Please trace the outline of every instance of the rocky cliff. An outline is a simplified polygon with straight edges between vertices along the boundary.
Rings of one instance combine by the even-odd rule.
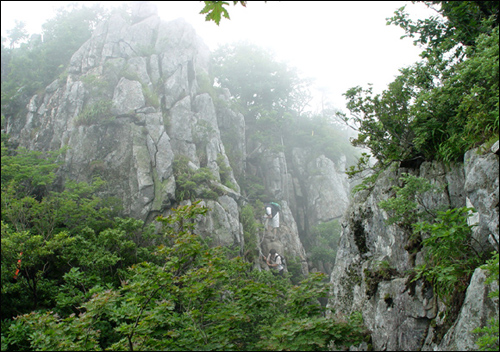
[[[372,335],[371,347],[376,350],[412,351],[423,350],[478,350],[472,330],[485,324],[492,317],[498,318],[498,300],[487,296],[493,290],[498,289],[498,285],[485,285],[485,272],[481,269],[476,269],[462,297],[448,307],[438,299],[430,286],[419,280],[411,284],[409,274],[416,265],[425,263],[424,250],[409,239],[411,232],[397,225],[386,225],[390,215],[379,206],[380,201],[385,200],[394,195],[393,186],[400,186],[398,179],[402,173],[409,173],[428,179],[433,184],[443,186],[444,191],[437,194],[426,193],[421,202],[430,209],[442,206],[453,208],[468,206],[476,209],[477,213],[469,219],[470,225],[474,224],[473,236],[477,244],[486,250],[498,250],[499,236],[498,218],[499,214],[499,155],[498,142],[489,150],[478,149],[469,151],[464,158],[464,163],[448,166],[436,162],[423,164],[417,169],[400,168],[386,171],[378,180],[373,189],[358,192],[343,218],[343,228],[335,265],[331,277],[332,290],[329,305],[335,314],[343,315],[357,311],[362,312],[364,320]],[[359,350],[367,349],[369,345],[363,344]]]
[[[437,163],[424,163],[417,169],[394,169],[381,176],[372,190],[359,192],[350,202],[350,187],[345,173],[346,159],[332,160],[323,155],[312,155],[305,149],[294,148],[290,151],[273,151],[247,144],[245,120],[241,114],[231,109],[231,92],[224,90],[215,96],[209,78],[209,51],[190,25],[182,20],[164,22],[158,16],[154,5],[139,2],[134,4],[131,20],[117,15],[98,26],[89,40],[73,55],[66,73],[32,98],[23,117],[7,117],[6,129],[12,141],[33,150],[58,150],[67,146],[59,176],[62,184],[68,179],[90,182],[96,175],[107,181],[101,195],[116,197],[123,206],[123,214],[150,222],[173,207],[199,200],[210,209],[208,216],[198,221],[198,231],[218,244],[230,246],[242,252],[245,241],[241,215],[247,199],[240,181],[244,175],[258,177],[271,197],[282,204],[281,228],[276,236],[266,232],[258,233],[259,250],[265,254],[270,248],[299,259],[304,275],[311,269],[303,243],[313,225],[343,217],[341,242],[331,277],[332,289],[329,305],[334,314],[345,315],[360,310],[372,337],[371,345],[374,350],[464,350],[476,348],[471,330],[498,313],[498,302],[487,297],[493,287],[484,285],[485,275],[479,268],[474,274],[452,321],[443,322],[446,308],[429,286],[420,281],[410,286],[407,272],[425,260],[421,248],[411,248],[409,232],[395,225],[387,225],[388,214],[379,207],[379,202],[390,197],[400,175],[406,172],[427,178],[434,184],[444,186],[445,192],[428,197],[425,201],[430,206],[444,205],[450,207],[472,206],[476,209],[474,235],[480,244],[498,248],[498,148],[485,152],[470,151],[465,157],[465,163],[449,166]],[[370,276],[382,262],[387,264],[387,276],[375,279]],[[256,259],[255,268],[266,269],[262,261]],[[194,182],[196,187],[191,189],[188,182]],[[257,153],[259,163],[252,163]]]
[[[135,2],[130,20],[117,15],[98,25],[92,36],[72,57],[66,72],[40,93],[32,97],[22,118],[8,117],[6,127],[12,141],[33,150],[57,150],[67,146],[60,174],[61,183],[68,179],[89,182],[97,176],[107,181],[101,195],[115,197],[123,206],[123,214],[150,222],[158,215],[167,213],[172,207],[198,200],[211,209],[207,217],[199,222],[198,232],[214,239],[213,243],[234,247],[242,252],[244,241],[241,212],[246,200],[237,179],[248,173],[260,178],[268,194],[282,205],[282,225],[276,237],[266,233],[259,233],[260,250],[265,253],[272,247],[291,257],[300,259],[303,274],[309,271],[300,235],[304,236],[311,225],[341,217],[348,204],[348,184],[344,172],[345,162],[335,162],[323,156],[311,158],[306,151],[296,148],[292,155],[258,149],[259,165],[248,166],[244,117],[230,108],[231,93],[227,89],[216,95],[208,77],[210,52],[191,26],[181,19],[165,23],[160,19],[154,5],[144,2]],[[256,266],[268,269],[261,261]],[[193,181],[197,189],[190,188]]]

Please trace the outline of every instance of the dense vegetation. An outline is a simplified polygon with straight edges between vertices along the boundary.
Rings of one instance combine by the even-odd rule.
[[[194,233],[194,220],[209,210],[196,204],[172,209],[172,215],[158,218],[163,227],[161,232],[156,231],[153,224],[145,227],[141,221],[114,216],[116,208],[94,195],[101,183],[97,178],[92,185],[71,183],[63,192],[51,190],[57,166],[53,161],[56,156],[22,150],[13,151],[2,145],[2,304],[2,350],[190,350],[194,349],[215,350],[325,350],[331,342],[341,345],[360,342],[365,337],[359,315],[339,322],[327,317],[317,299],[329,293],[323,274],[312,275],[293,287],[288,278],[278,278],[269,272],[253,271],[249,263],[220,247],[210,247],[204,239]]]
[[[120,206],[116,200],[97,197],[105,182],[96,177],[90,184],[59,180],[57,170],[65,150],[52,153],[30,151],[11,145],[7,135],[2,134],[2,258],[2,329],[2,350],[98,350],[102,349],[157,350],[211,349],[218,350],[326,350],[331,344],[348,345],[365,340],[361,318],[358,314],[341,321],[328,317],[318,299],[328,294],[326,275],[316,274],[305,278],[300,275],[300,265],[289,258],[289,274],[283,279],[274,277],[272,273],[252,270],[256,245],[251,241],[258,226],[253,206],[247,206],[242,213],[246,242],[245,255],[241,258],[227,248],[213,247],[193,231],[194,219],[205,215],[208,209],[195,205],[171,209],[171,215],[156,220],[164,225],[162,230],[134,219],[120,217]],[[352,153],[347,142],[338,142],[342,137],[327,119],[300,114],[307,102],[305,85],[292,70],[259,48],[251,48],[256,52],[239,71],[230,76],[231,64],[217,68],[224,86],[235,84],[254,59],[259,59],[260,83],[274,77],[274,94],[269,95],[270,86],[259,86],[257,80],[243,84],[244,93],[234,88],[237,95],[236,107],[242,110],[252,131],[251,137],[273,151],[303,146],[315,154],[327,153],[331,158],[339,158],[342,152],[335,147],[336,143]],[[23,118],[28,99],[58,78],[63,80],[70,56],[89,36],[96,23],[109,15],[98,7],[64,9],[44,26],[44,40],[36,36],[28,38],[21,23],[11,31],[8,40],[2,39],[2,113],[12,121]],[[205,167],[195,172],[186,167],[187,161],[180,156],[174,163],[177,200],[218,197],[219,189],[213,188],[211,175]],[[243,183],[249,197],[254,191],[253,205],[261,209],[261,200],[267,196],[260,180]],[[103,113],[95,110],[81,112],[77,123],[85,125],[103,117]],[[316,131],[315,139],[300,135],[297,126]],[[98,87],[106,82],[95,82],[95,77],[89,75],[84,83]],[[224,170],[221,166],[221,180],[227,187],[233,187],[223,176]],[[294,122],[294,128],[287,129],[285,122]],[[250,95],[260,98],[250,102]],[[234,47],[235,52],[244,47]]]
[[[161,232],[137,220],[119,217],[119,205],[113,200],[95,196],[103,183],[98,177],[90,184],[67,181],[65,190],[57,189],[57,153],[41,153],[15,148],[2,133],[1,287],[1,318],[2,350],[183,350],[192,349],[237,350],[327,350],[331,343],[349,346],[365,339],[359,314],[340,321],[328,317],[317,299],[328,294],[323,275],[312,275],[299,282],[290,277],[278,280],[271,273],[253,271],[248,263],[253,260],[251,247],[242,259],[223,248],[213,247],[194,232],[193,221],[208,211],[196,204],[171,210],[171,216],[157,218],[163,226]],[[381,95],[373,95],[370,89],[355,87],[346,93],[351,116],[339,114],[360,132],[354,145],[366,147],[377,160],[376,173],[394,163],[427,160],[458,161],[468,148],[498,140],[498,4],[494,2],[465,2],[434,2],[442,16],[412,24],[401,8],[389,22],[402,26],[408,35],[424,46],[423,61],[401,70],[401,74]],[[307,81],[300,79],[294,70],[274,60],[268,52],[245,43],[224,47],[214,54],[214,73],[220,86],[229,88],[235,98],[235,107],[245,115],[250,145],[261,145],[273,152],[303,147],[314,156],[322,153],[335,160],[342,154],[354,159],[354,154],[331,116],[304,113],[308,100]],[[77,9],[62,12],[44,26],[44,41],[36,37],[27,38],[21,23],[10,32],[8,49],[2,41],[2,116],[21,116],[29,97],[63,74],[71,54],[89,37],[96,22],[108,15],[101,8]],[[418,267],[414,278],[426,278],[445,302],[462,289],[474,268],[486,262],[490,271],[498,276],[498,257],[473,256],[466,209],[448,209],[429,218],[418,217],[411,203],[416,193],[405,193],[403,188],[385,207],[396,214],[395,220],[412,229],[416,246],[425,246],[432,268]],[[310,249],[319,260],[333,260],[338,223],[318,225]],[[179,178],[178,199],[195,199],[197,194],[191,179],[197,176],[210,197],[217,197],[207,173],[190,174],[182,160],[175,161]],[[254,204],[268,197],[262,185],[251,174],[239,183]],[[242,213],[246,243],[252,245],[256,217],[249,205]],[[221,2],[204,2],[208,20],[220,21],[221,15],[227,17]],[[494,331],[482,329],[484,349],[494,345]],[[363,157],[354,173],[364,170]],[[408,187],[420,181],[407,180]]]
[[[415,44],[423,46],[422,61],[400,70],[401,74],[380,94],[373,94],[371,88],[355,87],[346,92],[350,115],[339,114],[360,132],[353,144],[370,149],[372,156],[377,159],[376,172],[392,164],[418,165],[425,160],[460,161],[467,150],[485,143],[490,145],[498,139],[499,127],[499,62],[498,3],[489,1],[471,1],[453,2],[431,1],[425,3],[429,6],[435,6],[439,14],[425,20],[411,21],[402,7],[387,23],[401,26],[405,31],[405,36],[415,38]],[[364,170],[368,165],[365,157],[352,174]]]

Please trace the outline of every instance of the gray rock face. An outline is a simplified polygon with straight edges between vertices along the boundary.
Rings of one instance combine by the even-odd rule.
[[[113,98],[113,113],[116,115],[134,114],[138,110],[145,106],[145,100],[144,95],[142,91],[141,83],[137,81],[131,81],[126,79],[122,77],[114,91]]]
[[[213,239],[215,245],[230,246],[235,245],[239,247],[242,247],[244,243],[243,232],[243,228],[239,220],[239,210],[237,202],[229,196],[222,196],[216,201],[209,200],[202,203],[204,205],[210,208],[212,215],[205,218],[198,224],[198,233],[204,236]]]
[[[260,173],[267,191],[282,205],[282,223],[280,231],[281,236],[278,242],[269,238],[262,239],[264,248],[274,248],[278,251],[282,248],[300,259],[303,268],[318,270],[311,265],[306,264],[307,254],[302,250],[287,250],[290,243],[303,241],[314,225],[336,219],[340,219],[348,205],[350,188],[345,170],[345,160],[341,160],[338,164],[323,155],[313,157],[307,150],[295,148],[289,157],[283,152],[262,151],[260,160],[261,166]],[[259,151],[259,147],[253,150]]]
[[[323,155],[311,158],[306,150],[298,148],[294,148],[291,155],[290,172],[293,178],[287,182],[291,185],[287,187],[291,190],[291,207],[298,217],[298,224],[301,232],[307,232],[313,226],[321,222],[327,222],[332,220],[341,218],[348,206],[350,199],[350,186],[347,175],[345,173],[345,158],[336,163]]]
[[[484,246],[488,241],[493,245],[498,247],[499,241],[498,233],[499,223],[499,210],[498,206],[499,196],[499,178],[498,180],[499,169],[498,154],[498,142],[496,142],[496,151],[494,146],[490,153],[483,154],[478,152],[478,148],[465,153],[465,168],[467,176],[467,180],[465,184],[465,191],[467,192],[468,204],[476,209],[478,212],[471,222],[477,225],[474,229],[474,235],[480,246]]]
[[[213,243],[244,248],[244,239],[239,214],[246,201],[241,194],[240,180],[248,173],[247,151],[244,116],[230,109],[231,93],[224,89],[215,103],[206,90],[210,52],[191,26],[181,19],[164,23],[157,15],[156,6],[145,2],[134,2],[132,6],[132,17],[127,20],[117,15],[98,25],[91,38],[76,51],[69,63],[67,78],[55,80],[44,92],[33,97],[27,107],[26,119],[7,120],[7,132],[21,145],[33,150],[55,150],[68,146],[60,176],[62,180],[68,179],[90,182],[97,175],[107,182],[100,195],[117,197],[123,203],[123,214],[150,222],[157,216],[182,203],[176,197],[177,184],[174,174],[174,160],[186,156],[192,169],[208,168],[214,177],[213,186],[223,194],[216,199],[201,199],[211,210],[205,220],[201,220],[198,229],[203,235],[213,237]],[[322,155],[312,160],[300,150],[291,162],[283,152],[275,153],[260,150],[260,159],[265,161],[258,168],[268,193],[282,204],[281,226],[277,236],[261,233],[261,251],[266,252],[272,247],[301,261],[303,274],[308,272],[305,252],[299,235],[318,223],[340,217],[347,206],[347,185],[342,163],[335,163]],[[260,262],[258,268],[267,269],[266,263]]]
[[[310,209],[308,215],[313,223],[331,221],[329,220],[340,218],[343,214],[349,203],[349,187],[346,174],[344,173],[345,167],[339,167],[331,160],[322,155],[308,163],[308,169],[310,174],[306,182],[306,192],[308,196],[308,201],[307,208]]]
[[[498,250],[498,155],[490,151],[479,154],[474,150],[467,153],[464,165],[446,166],[440,163],[423,163],[418,170],[389,170],[381,176],[371,191],[361,191],[356,194],[343,218],[343,228],[335,265],[330,277],[332,287],[329,305],[333,314],[344,316],[356,311],[362,312],[365,323],[372,334],[373,350],[400,350],[404,351],[425,350],[478,350],[472,330],[485,324],[488,319],[498,315],[498,300],[487,297],[493,287],[484,285],[484,272],[480,269],[476,270],[467,289],[465,299],[452,325],[444,325],[442,318],[447,306],[436,298],[431,288],[420,280],[410,285],[406,273],[416,265],[424,263],[423,255],[419,248],[413,248],[407,231],[397,225],[387,225],[388,214],[378,206],[379,202],[389,198],[393,193],[392,188],[403,172],[409,172],[426,178],[436,185],[444,186],[444,192],[424,195],[423,202],[426,207],[435,208],[440,206],[457,207],[472,205],[477,211],[475,220],[478,224],[474,234],[480,243],[482,250]],[[373,274],[385,267],[386,276],[382,279]]]
[[[146,2],[132,3],[132,24],[117,15],[98,25],[93,35],[71,58],[66,81],[57,80],[51,84],[43,95],[34,96],[29,103],[25,124],[8,124],[13,138],[30,149],[49,150],[69,146],[61,177],[90,182],[95,175],[107,180],[105,195],[116,197],[122,201],[125,215],[149,221],[178,203],[175,198],[176,184],[173,167],[174,159],[179,156],[186,156],[195,168],[208,167],[216,180],[220,181],[219,164],[221,159],[229,169],[226,176],[234,188],[231,200],[224,198],[211,205],[214,209],[224,209],[230,216],[225,220],[216,210],[210,215],[221,243],[227,244],[230,236],[238,246],[243,244],[238,216],[239,186],[234,177],[221,139],[214,105],[209,95],[200,90],[196,77],[207,73],[209,50],[197,36],[193,28],[182,20],[166,23],[161,21],[156,12],[156,6]],[[224,235],[223,226],[231,236]]]
[[[216,105],[216,113],[218,125],[220,130],[221,138],[225,145],[231,146],[231,148],[225,151],[231,161],[231,165],[235,175],[240,176],[244,175],[245,169],[246,145],[245,141],[246,137],[244,116],[240,113],[236,113],[228,107],[230,102],[230,92],[226,89],[224,89],[224,94],[219,96],[220,101],[225,103]]]
[[[498,290],[498,284],[494,283],[489,285],[485,285],[486,274],[482,269],[478,268],[473,275],[467,291],[466,297],[459,315],[456,321],[446,334],[441,343],[435,350],[446,351],[456,351],[477,350],[478,346],[474,343],[477,337],[470,332],[480,326],[484,326],[486,322],[493,318],[498,319],[498,299],[493,299],[488,296],[491,291]]]

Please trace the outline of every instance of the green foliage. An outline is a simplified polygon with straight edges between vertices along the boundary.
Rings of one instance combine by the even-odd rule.
[[[473,332],[481,335],[476,341],[480,351],[499,351],[499,318],[492,318],[488,321],[488,325],[484,327],[474,329]]]
[[[433,153],[437,153],[437,158],[442,160],[449,161],[460,159],[465,151],[484,143],[494,136],[498,139],[499,123],[498,87],[499,77],[499,43],[497,26],[490,35],[482,35],[477,38],[475,48],[468,48],[466,52],[468,59],[455,65],[442,85],[435,87],[429,92],[421,93],[415,104],[415,119],[414,123],[416,133],[415,144],[426,157]]]
[[[437,213],[437,218],[432,223],[424,221],[416,223],[414,227],[415,231],[427,234],[422,242],[425,249],[426,263],[416,268],[417,275],[413,281],[423,278],[432,283],[435,293],[448,304],[455,292],[460,292],[466,289],[469,279],[476,268],[485,262],[484,253],[479,253],[474,249],[471,228],[466,222],[473,209],[464,207]]]
[[[456,2],[452,1],[423,1],[427,6],[433,8],[439,15],[423,20],[419,19],[415,22],[409,19],[404,7],[397,10],[392,18],[388,19],[388,24],[398,25],[405,30],[405,35],[401,37],[416,38],[413,44],[422,46],[424,48],[423,57],[433,61],[439,62],[447,53],[452,52],[455,58],[463,58],[465,46],[474,48],[476,44],[475,40],[479,35],[491,33],[492,28],[498,27],[498,4],[493,1],[484,1],[480,3],[473,1]]]
[[[352,141],[353,145],[370,149],[372,154],[380,163],[384,162],[405,160],[416,156],[411,148],[413,133],[410,125],[411,117],[409,109],[409,101],[414,98],[414,93],[409,82],[409,77],[401,75],[380,95],[373,96],[372,88],[364,89],[360,87],[351,88],[344,94],[348,100],[347,107],[352,115],[350,120],[342,113],[337,114],[347,122],[353,124],[359,131],[358,137]]]
[[[424,196],[430,193],[440,191],[438,187],[432,185],[429,181],[424,178],[419,177],[407,173],[403,173],[399,180],[402,184],[402,187],[396,186],[391,188],[396,192],[394,196],[380,202],[379,201],[379,206],[383,209],[392,213],[393,214],[387,221],[388,225],[396,223],[401,226],[410,226],[415,223],[418,219],[428,215],[435,216],[431,213],[431,209],[426,208],[423,199]]]
[[[364,271],[366,287],[366,293],[368,297],[374,296],[377,290],[379,283],[383,281],[388,281],[394,278],[398,273],[396,269],[392,267],[388,261],[384,260],[374,264],[374,269],[365,269]]]
[[[314,239],[314,243],[311,246],[309,258],[314,261],[320,261],[324,263],[328,263],[333,264],[335,261],[336,254],[341,232],[341,228],[338,220],[333,220],[329,222],[319,224],[313,228],[309,236]]]
[[[212,100],[216,106],[221,103],[221,101],[218,96],[218,88],[213,86],[213,78],[210,77],[206,72],[202,71],[197,73],[197,82],[199,86],[201,94],[202,93],[208,93],[212,99]]]
[[[301,259],[302,258],[293,256],[287,253],[286,253],[284,257],[285,257],[286,265],[286,269],[288,272],[287,276],[292,284],[296,285],[300,284],[301,281],[305,279],[305,278],[302,272],[302,264]]]
[[[189,166],[189,159],[185,156],[179,156],[175,158],[173,165],[174,175],[176,179],[176,200],[180,202],[187,199],[194,200],[198,197],[210,199],[216,199],[219,195],[220,190],[213,181],[215,181],[215,177],[210,169],[206,167],[202,167],[195,170]]]
[[[104,183],[97,178],[90,184],[67,181],[63,191],[53,190],[54,171],[58,166],[54,160],[61,152],[49,154],[36,152],[28,152],[24,149],[10,150],[2,145],[2,210],[1,214],[2,250],[1,262],[2,278],[2,331],[11,317],[37,309],[52,309],[60,314],[79,312],[78,308],[89,296],[90,289],[96,285],[115,284],[119,281],[119,272],[128,266],[142,260],[154,260],[148,249],[156,240],[152,226],[144,227],[140,220],[114,218],[117,212],[95,194]]]
[[[316,299],[329,291],[323,276],[311,276],[292,287],[287,278],[278,278],[269,272],[251,271],[251,264],[219,247],[210,248],[207,242],[193,232],[199,217],[205,215],[209,210],[198,203],[172,210],[171,216],[157,218],[162,225],[161,233],[157,234],[152,223],[148,228],[139,220],[113,218],[113,209],[107,208],[95,194],[102,183],[98,178],[91,184],[67,181],[64,191],[56,192],[50,188],[55,168],[54,159],[21,150],[11,151],[4,147],[2,153],[2,348],[12,350],[193,350],[247,350],[305,348],[325,348],[331,342],[348,345],[360,341],[363,335],[359,322],[339,322],[323,316],[323,309]],[[256,248],[256,233],[260,226],[255,220],[253,207],[247,205],[241,213],[249,256]],[[176,174],[189,173],[196,184],[209,183],[211,174],[191,171],[186,160],[177,159]],[[16,280],[12,278],[18,267],[20,272]],[[42,193],[36,189],[41,186],[47,187]],[[256,202],[260,210],[263,204]]]
[[[156,93],[154,89],[151,88],[144,84],[142,84],[142,90],[145,100],[147,106],[151,106],[155,108],[159,108],[160,106],[160,100],[157,93]]]
[[[229,5],[229,2],[219,1],[204,1],[205,5],[203,9],[200,12],[200,14],[206,14],[205,19],[207,21],[214,21],[218,26],[222,16],[225,18],[230,19],[229,14],[224,5]],[[247,1],[233,1],[234,6],[239,3],[246,8]]]
[[[56,160],[61,152],[45,152],[29,151],[24,148],[19,148],[15,151],[10,151],[2,139],[1,154],[1,183],[2,191],[14,195],[19,198],[37,193],[43,193],[46,189],[55,179],[55,171],[59,166]]]
[[[490,284],[494,282],[498,282],[499,276],[499,254],[498,252],[494,252],[491,259],[488,260],[481,268],[487,271],[487,278],[485,281],[486,284]],[[490,293],[490,297],[494,298],[495,297],[499,298],[499,289],[495,290]]]
[[[252,175],[246,174],[243,179],[240,183],[242,189],[248,199],[253,202],[255,201],[259,201],[262,203],[267,201],[271,196],[267,193],[262,179]]]
[[[101,77],[95,74],[89,74],[80,77],[80,79],[89,93],[91,98],[101,98],[108,90],[110,86],[110,83]]]
[[[255,212],[253,207],[249,204],[242,208],[240,215],[240,221],[243,227],[244,237],[244,258],[249,262],[253,262],[259,256],[258,249],[259,243],[258,243],[257,235],[258,231],[262,228],[262,224],[257,221],[256,220]]]
[[[262,349],[271,350],[329,351],[331,342],[337,346],[358,344],[363,341],[364,333],[361,320],[359,315],[354,315],[350,322],[335,322],[331,319],[321,315],[323,309],[316,298],[328,295],[328,288],[322,283],[326,274],[318,273],[313,273],[298,286],[292,287],[285,303],[285,307],[289,313],[284,317],[277,319],[270,332],[271,336],[261,343]]]
[[[377,171],[363,178],[361,182],[353,187],[351,193],[354,194],[360,191],[373,189],[374,186],[382,170],[377,170]],[[347,170],[348,177],[353,179],[354,175],[362,173],[368,169],[352,171],[357,167],[358,167],[362,164],[364,164],[366,159],[365,160],[363,155],[359,160],[357,166],[352,166],[348,172]]]
[[[20,42],[25,40],[28,38],[28,34],[25,27],[26,25],[25,23],[21,21],[15,20],[15,27],[11,29],[6,31],[8,35],[8,39],[10,40],[10,45],[11,49],[13,47]]]
[[[235,43],[237,44],[222,46],[213,54],[212,72],[221,88],[228,88],[237,104],[234,108],[244,114],[247,140],[247,148],[251,151],[245,161],[259,169],[264,152],[275,153],[283,152],[290,155],[295,148],[306,150],[307,158],[314,159],[322,154],[336,162],[341,162],[346,155],[348,164],[353,164],[357,153],[349,143],[348,136],[334,119],[316,116],[309,117],[301,114],[311,99],[308,89],[309,81],[299,77],[295,69],[288,67],[285,63],[277,62],[272,54],[266,50],[247,43]],[[272,196],[267,194],[263,178],[247,172],[238,179],[242,191],[250,202],[257,200],[264,201]],[[229,140],[238,133],[224,139]]]
[[[196,221],[209,210],[196,204],[172,210],[171,216],[158,218],[163,225],[162,233],[157,234],[153,224],[146,227],[140,220],[115,218],[117,211],[96,195],[103,184],[97,177],[90,184],[65,181],[64,189],[54,188],[56,159],[49,154],[7,150],[2,137],[2,308],[2,350],[194,350],[326,349],[330,343],[349,345],[360,341],[363,335],[360,318],[347,322],[326,318],[317,298],[329,292],[324,276],[313,275],[300,283],[295,276],[293,288],[287,279],[277,278],[270,273],[254,271],[242,258],[232,256],[223,248],[210,248],[207,241],[193,233]],[[2,68],[7,61],[9,70],[2,71],[2,108],[8,105],[8,113],[12,114],[26,105],[26,99],[59,76],[63,79],[69,57],[88,37],[100,13],[90,17],[83,11],[64,12],[44,27],[47,42],[32,41],[18,50],[2,48]],[[258,91],[255,101],[246,101],[253,108],[248,117],[265,132],[269,126],[281,133],[283,125],[305,102],[302,81],[284,65],[268,62],[258,62],[266,73],[276,78],[272,86],[263,86],[257,81],[251,82]],[[220,190],[213,186],[213,175],[208,168],[191,169],[186,159],[174,162],[178,200],[217,196]],[[108,86],[97,76],[86,76],[83,80],[91,99],[77,119],[77,124],[88,125],[107,121],[110,108]],[[251,208],[245,208],[242,214],[248,249],[255,248],[258,226]],[[263,199],[265,191],[261,181],[254,181],[249,193]],[[225,163],[219,163],[221,182],[227,185],[230,171]],[[222,4],[206,8],[213,21],[217,20],[217,10],[223,12]],[[158,106],[154,92],[143,90],[149,105]],[[336,146],[325,141],[324,149],[334,154]],[[12,278],[18,267],[20,272],[16,280]],[[323,140],[328,136],[318,131]],[[291,272],[294,261],[290,258]]]
[[[217,164],[219,168],[219,172],[221,183],[227,187],[232,189],[236,189],[235,185],[231,183],[231,175],[232,169],[230,165],[226,164],[224,156],[222,154],[218,154],[216,161]]]
[[[36,91],[45,87],[56,79],[65,69],[72,55],[84,42],[90,38],[92,30],[98,22],[107,16],[106,12],[99,4],[91,7],[80,7],[74,4],[58,10],[55,18],[51,19],[42,25],[43,31],[43,43],[40,36],[34,36],[29,40],[18,47],[13,46],[20,41],[20,36],[11,37],[11,49],[4,48],[2,39],[2,91],[1,95],[2,113],[13,115],[23,110],[27,102]]]
[[[440,190],[425,179],[408,174],[403,174],[400,180],[402,187],[393,187],[396,192],[394,196],[378,203],[380,207],[392,213],[392,216],[387,220],[388,224],[396,224],[412,231],[411,238],[413,242],[406,247],[409,251],[415,248],[422,249],[425,256],[425,263],[415,268],[412,282],[423,279],[431,283],[434,291],[440,299],[449,304],[455,295],[461,292],[465,289],[474,270],[485,262],[487,255],[474,241],[471,227],[467,222],[468,217],[473,213],[474,209],[465,207],[449,209],[436,209],[427,207],[422,198]]]
[[[394,162],[405,162],[429,160],[458,161],[467,150],[494,139],[498,140],[499,127],[498,84],[498,3],[459,2],[436,1],[425,3],[429,6],[440,3],[441,8],[437,10],[442,16],[412,22],[402,7],[387,24],[396,24],[405,29],[407,36],[416,38],[414,43],[424,45],[423,61],[400,70],[401,74],[394,80],[382,94],[374,94],[371,88],[353,87],[344,94],[348,100],[349,117],[341,113],[337,114],[359,131],[358,137],[353,141],[354,145],[370,148],[372,154],[378,161],[377,168],[384,169]]]
[[[286,64],[275,61],[271,53],[263,49],[247,43],[239,43],[232,45],[222,46],[214,52],[212,61],[213,73],[220,85],[224,88],[228,88],[244,109],[245,120],[249,126],[253,126],[259,119],[271,119],[267,121],[265,129],[261,128],[261,132],[270,128],[279,128],[286,113],[291,113],[299,110],[309,102],[306,97],[301,98],[300,92],[305,91],[307,82],[299,78],[295,69],[289,68]],[[269,125],[270,121],[278,125]]]
[[[345,155],[347,164],[354,164],[358,152],[352,146],[344,126],[333,120],[319,116],[297,116],[286,121],[284,129],[285,143],[287,151],[290,152],[294,148],[302,148],[308,151],[313,158],[323,155],[335,162],[339,162]]]
[[[75,122],[75,126],[89,126],[95,124],[101,124],[109,122],[113,120],[113,116],[111,112],[112,105],[112,101],[108,100],[99,100],[93,104],[87,105],[84,107],[82,112],[76,117]]]
[[[158,260],[154,262],[144,261],[133,265],[125,272],[120,285],[105,287],[99,285],[83,290],[83,295],[77,291],[80,314],[57,313],[37,311],[19,316],[3,334],[3,343],[11,349],[60,350],[240,350],[327,349],[329,342],[347,346],[361,341],[365,334],[359,316],[349,322],[324,317],[317,297],[327,295],[328,289],[324,275],[314,274],[293,288],[286,279],[278,279],[268,272],[250,271],[250,265],[238,257],[229,259],[221,247],[210,248],[200,237],[193,233],[196,217],[205,215],[209,209],[195,204],[174,209],[171,215],[157,218],[162,223],[164,243],[152,251]],[[90,282],[76,269],[65,274],[65,281],[74,288]]]

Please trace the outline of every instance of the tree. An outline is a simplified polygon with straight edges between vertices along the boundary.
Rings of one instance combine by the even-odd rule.
[[[345,93],[351,115],[338,114],[360,131],[353,144],[369,148],[378,162],[378,170],[382,169],[395,162],[404,163],[408,166],[417,165],[424,160],[437,160],[452,161],[461,160],[465,151],[481,144],[497,140],[499,130],[498,107],[498,4],[491,2],[484,4],[476,2],[425,2],[429,6],[440,3],[442,9],[436,10],[444,16],[413,22],[409,20],[402,7],[388,23],[400,25],[409,37],[419,36],[414,42],[424,45],[423,60],[410,67],[401,69],[400,74],[382,94],[374,95],[370,88],[355,87]],[[360,164],[358,171],[364,170],[365,166]]]
[[[158,262],[144,262],[131,266],[119,287],[107,288],[96,286],[89,291],[93,294],[81,304],[79,315],[62,316],[49,312],[35,312],[18,317],[10,326],[7,338],[11,345],[39,349],[62,350],[96,350],[101,349],[124,350],[284,350],[328,350],[329,344],[348,345],[361,342],[365,335],[359,316],[348,322],[336,321],[323,315],[323,309],[317,300],[318,296],[327,295],[328,289],[322,274],[313,274],[299,285],[292,287],[287,279],[277,278],[268,272],[250,271],[250,263],[245,263],[240,257],[230,258],[222,247],[209,247],[203,239],[194,233],[194,219],[207,213],[208,209],[194,204],[173,209],[171,216],[157,218],[163,225],[164,245],[158,246],[154,252]]]
[[[155,259],[149,255],[148,248],[156,240],[152,227],[143,227],[143,223],[137,220],[116,218],[116,212],[105,200],[94,195],[104,183],[97,178],[90,184],[67,181],[64,191],[57,190],[53,185],[56,169],[60,166],[54,161],[60,153],[46,153],[30,151],[23,149],[9,150],[2,140],[1,198],[2,244],[2,321],[34,309],[54,308],[58,311],[72,311],[72,306],[82,302],[84,295],[75,295],[71,284],[61,286],[64,277],[72,278],[81,277],[76,285],[86,291],[96,284],[117,283],[119,271],[138,261]]]
[[[66,8],[60,8],[56,16],[42,25],[43,31],[43,41],[37,36],[32,36],[29,40],[14,49],[13,43],[18,43],[27,37],[23,24],[18,23],[14,29],[10,31],[11,49],[4,48],[2,43],[2,87],[1,91],[2,107],[2,113],[7,116],[12,116],[23,110],[29,98],[39,89],[45,87],[56,79],[66,68],[72,55],[84,42],[90,38],[92,31],[98,22],[107,16],[107,11],[98,4],[91,7],[78,7],[74,4]]]
[[[290,68],[284,63],[278,62],[270,52],[251,44],[241,42],[235,44],[222,46],[213,53],[212,73],[217,78],[217,82],[222,88],[227,88],[236,99],[238,105],[245,118],[246,125],[249,129],[248,138],[269,148],[283,147],[283,127],[308,104],[310,99],[308,88],[308,80],[301,79],[294,68]]]
[[[221,87],[229,89],[232,95],[237,98],[244,107],[253,113],[252,118],[256,119],[261,110],[274,111],[281,115],[287,112],[294,111],[297,106],[302,106],[308,103],[308,96],[300,97],[307,89],[308,81],[300,78],[294,68],[290,68],[286,64],[277,62],[271,53],[257,46],[247,43],[241,42],[231,45],[225,45],[216,50],[213,56],[213,73]]]
[[[417,1],[423,3],[435,10],[438,16],[433,17],[415,22],[409,20],[408,14],[404,12],[405,7],[398,9],[388,23],[398,25],[406,31],[405,35],[401,38],[408,37],[413,38],[417,37],[414,41],[414,45],[421,45],[425,48],[422,57],[439,62],[443,59],[443,56],[453,50],[455,57],[464,59],[464,49],[468,47],[475,47],[476,43],[476,38],[482,34],[490,34],[492,29],[498,27],[499,4],[493,1]]]
[[[10,41],[10,47],[11,49],[17,44],[28,38],[28,34],[25,25],[26,27],[25,22],[20,21],[16,20],[15,25],[13,29],[7,30],[8,37]]]

